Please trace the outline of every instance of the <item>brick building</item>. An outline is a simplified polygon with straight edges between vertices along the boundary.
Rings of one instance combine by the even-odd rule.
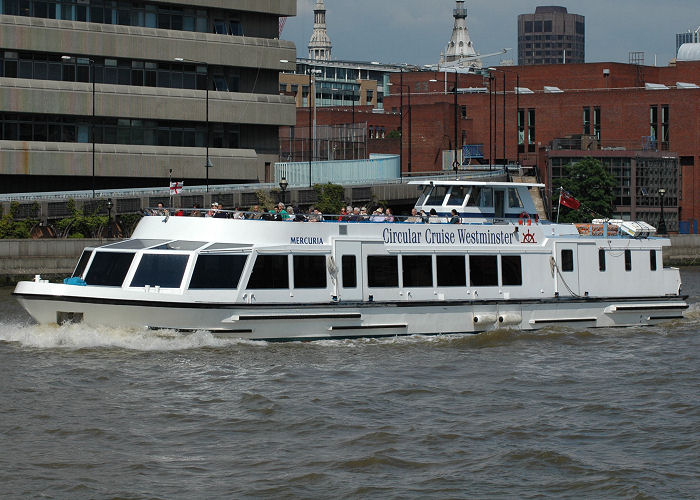
[[[368,129],[382,130],[383,138],[368,139],[368,151],[398,152],[402,143],[402,172],[412,174],[450,168],[451,151],[456,141],[460,150],[458,158],[465,164],[520,164],[525,167],[536,167],[541,179],[550,182],[564,159],[591,155],[602,159],[619,176],[618,207],[620,215],[633,218],[659,205],[658,188],[666,189],[667,220],[700,220],[700,61],[678,62],[675,66],[657,67],[612,63],[499,67],[483,75],[419,71],[402,74],[404,87],[398,85],[399,75],[392,76],[391,92],[384,95],[384,113],[356,112],[356,123],[367,123]],[[350,111],[348,107],[317,110],[317,123],[349,123]],[[403,140],[389,138],[391,130],[400,130],[400,88],[404,89],[403,104]],[[297,123],[302,126],[308,122],[308,110],[297,109]],[[656,173],[653,179],[637,171],[637,167]],[[463,145],[472,154],[470,158],[461,158]]]

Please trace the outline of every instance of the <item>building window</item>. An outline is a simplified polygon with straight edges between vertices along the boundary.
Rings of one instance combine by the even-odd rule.
[[[583,110],[583,134],[586,135],[590,135],[591,133],[591,118],[590,107],[584,107]]]
[[[600,107],[595,107],[593,110],[593,133],[598,141],[601,137],[601,112]]]
[[[460,105],[461,114],[461,118],[463,119],[467,119],[467,106],[463,105],[461,107]]]
[[[518,141],[518,150],[521,154],[524,152],[525,130],[525,109],[518,109],[517,114],[517,119]]]
[[[536,122],[536,109],[528,109],[528,152],[535,152]]]
[[[669,130],[669,106],[664,104],[661,108],[661,134],[660,138],[661,142],[661,150],[668,150],[670,137]]]
[[[650,107],[650,137],[652,144],[652,149],[656,149],[657,147],[656,143],[659,138],[659,133],[658,135],[659,127],[658,106],[654,105]]]

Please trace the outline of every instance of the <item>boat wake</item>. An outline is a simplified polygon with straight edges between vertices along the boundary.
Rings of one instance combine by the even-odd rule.
[[[265,345],[265,342],[239,339],[221,339],[206,331],[198,331],[185,334],[170,330],[150,330],[122,329],[102,327],[92,327],[82,324],[67,324],[60,326],[25,324],[8,324],[0,323],[0,342],[16,343],[23,347],[45,349],[62,349],[73,350],[110,348],[140,351],[173,351],[206,348],[219,348],[242,344],[253,345]]]

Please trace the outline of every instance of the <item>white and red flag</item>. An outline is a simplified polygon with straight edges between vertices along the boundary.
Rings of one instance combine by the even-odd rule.
[[[184,185],[184,181],[171,181],[170,184],[170,195],[175,195],[180,194],[183,189]]]

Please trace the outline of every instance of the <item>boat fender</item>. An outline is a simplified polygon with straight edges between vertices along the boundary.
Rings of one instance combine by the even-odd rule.
[[[498,323],[501,325],[514,325],[522,323],[522,315],[514,312],[504,313],[498,316]]]
[[[485,324],[487,325],[496,323],[497,319],[495,314],[489,313],[484,313],[480,314],[475,314],[473,318],[474,324],[478,324],[482,325]]]

